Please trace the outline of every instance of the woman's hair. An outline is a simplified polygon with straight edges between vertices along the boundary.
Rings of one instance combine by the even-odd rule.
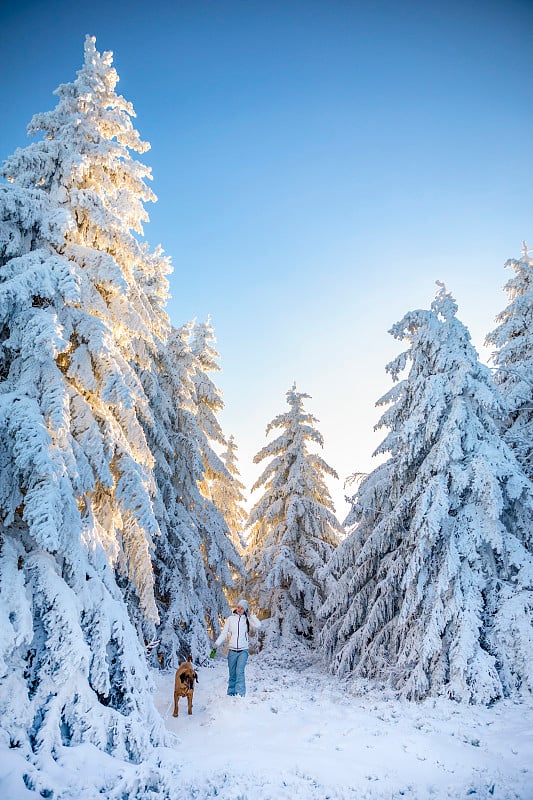
[[[246,618],[247,628],[247,632],[249,635],[250,629],[250,625],[248,617],[248,611],[247,608],[244,612],[245,618]],[[237,613],[235,608],[233,611],[233,613]]]

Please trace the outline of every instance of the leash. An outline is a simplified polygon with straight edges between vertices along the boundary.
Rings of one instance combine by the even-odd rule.
[[[165,714],[165,719],[169,717],[170,715],[170,711],[173,704],[173,699],[171,699],[168,704]]]

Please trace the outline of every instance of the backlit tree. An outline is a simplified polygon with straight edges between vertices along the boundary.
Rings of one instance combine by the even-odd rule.
[[[161,317],[155,318],[153,300],[144,291],[152,254],[136,239],[147,217],[143,203],[155,198],[145,183],[151,171],[133,157],[147,149],[132,124],[133,107],[114,91],[118,79],[110,53],[98,54],[94,38],[86,37],[84,63],[75,81],[60,86],[55,110],[34,116],[28,130],[43,137],[6,159],[0,174],[12,185],[0,187],[0,428],[1,637],[2,676],[1,725],[27,755],[53,753],[61,746],[87,742],[120,757],[139,760],[163,734],[150,694],[150,683],[143,652],[116,581],[116,573],[133,586],[144,617],[157,622],[151,556],[158,525],[153,512],[153,460],[141,423],[151,412],[137,371],[148,364]]]
[[[335,471],[318,455],[310,452],[309,445],[323,446],[323,438],[315,427],[316,418],[304,410],[303,403],[310,396],[300,392],[294,387],[286,393],[290,411],[276,417],[267,427],[267,434],[274,429],[281,429],[280,435],[258,452],[254,459],[255,464],[267,458],[271,459],[252,489],[264,488],[263,495],[253,508],[248,523],[250,530],[245,560],[247,572],[247,591],[256,604],[261,616],[269,618],[267,638],[274,642],[280,637],[299,636],[311,640],[317,632],[316,610],[324,600],[324,586],[321,573],[338,542],[339,526],[325,481],[325,475],[337,477]]]

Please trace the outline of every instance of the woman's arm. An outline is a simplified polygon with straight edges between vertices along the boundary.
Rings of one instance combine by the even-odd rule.
[[[215,646],[217,649],[224,640],[228,634],[229,630],[230,618],[229,616],[226,620],[222,630],[219,636],[216,640],[215,642]]]

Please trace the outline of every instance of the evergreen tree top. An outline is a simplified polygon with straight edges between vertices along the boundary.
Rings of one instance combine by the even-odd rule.
[[[386,368],[397,382],[400,374],[411,361],[408,376],[397,384],[378,401],[378,405],[389,405],[375,428],[389,427],[389,433],[375,453],[383,454],[388,452],[414,467],[430,442],[435,441],[444,424],[450,430],[449,443],[454,442],[466,419],[479,417],[479,431],[469,430],[464,434],[458,447],[469,449],[486,440],[481,428],[493,430],[495,424],[492,418],[501,412],[501,400],[493,384],[490,370],[480,363],[466,326],[456,317],[457,305],[444,286],[440,285],[430,310],[416,310],[405,315],[390,331],[393,335],[410,343],[410,349],[396,357]],[[475,416],[470,416],[473,408],[477,409]]]
[[[214,346],[216,342],[216,338],[210,315],[209,315],[204,323],[193,322],[191,328],[191,350],[198,359],[204,371],[220,371],[220,367],[219,363],[220,355]]]
[[[323,447],[323,438],[319,431],[313,425],[318,422],[317,418],[304,410],[303,401],[311,397],[307,393],[298,392],[295,383],[292,388],[287,391],[286,395],[290,410],[277,416],[267,425],[266,436],[274,429],[279,428],[283,429],[283,433],[259,451],[254,458],[254,463],[258,463],[269,456],[274,456],[284,452],[291,446],[301,448],[303,454],[307,454],[307,442],[312,441]],[[326,472],[337,478],[336,472],[324,464]],[[260,478],[256,485],[263,483]]]
[[[142,141],[131,121],[135,114],[132,104],[114,91],[119,78],[112,64],[112,52],[105,52],[102,56],[96,49],[94,37],[86,36],[84,63],[73,82],[61,84],[53,93],[60,98],[55,109],[34,115],[28,126],[29,135],[43,134],[43,138],[15,151],[3,164],[0,173],[7,181],[29,188],[37,187],[51,192],[59,203],[71,202],[75,209],[78,225],[87,217],[92,217],[89,228],[114,229],[123,225],[137,233],[143,234],[142,223],[149,219],[143,204],[157,199],[145,180],[151,180],[151,169],[131,157],[131,151],[144,154],[151,145]]]
[[[266,436],[275,428],[281,428],[283,432],[258,452],[254,458],[254,463],[258,463],[268,457],[272,459],[254,485],[252,491],[264,485],[276,494],[288,494],[292,493],[320,498],[320,503],[332,511],[333,504],[324,481],[324,473],[338,479],[337,472],[318,455],[308,451],[309,441],[323,447],[323,437],[313,425],[319,420],[304,410],[303,401],[311,396],[297,391],[295,384],[286,394],[290,410],[277,416],[267,425]],[[252,512],[253,518],[257,509],[257,505]]]
[[[510,259],[504,265],[514,270],[514,276],[504,285],[509,301],[507,306],[497,317],[498,327],[487,336],[486,343],[495,346],[495,350],[492,354],[492,360],[496,368],[495,379],[504,398],[507,413],[502,420],[506,442],[511,446],[529,478],[533,480],[533,260],[524,241],[520,259]]]

